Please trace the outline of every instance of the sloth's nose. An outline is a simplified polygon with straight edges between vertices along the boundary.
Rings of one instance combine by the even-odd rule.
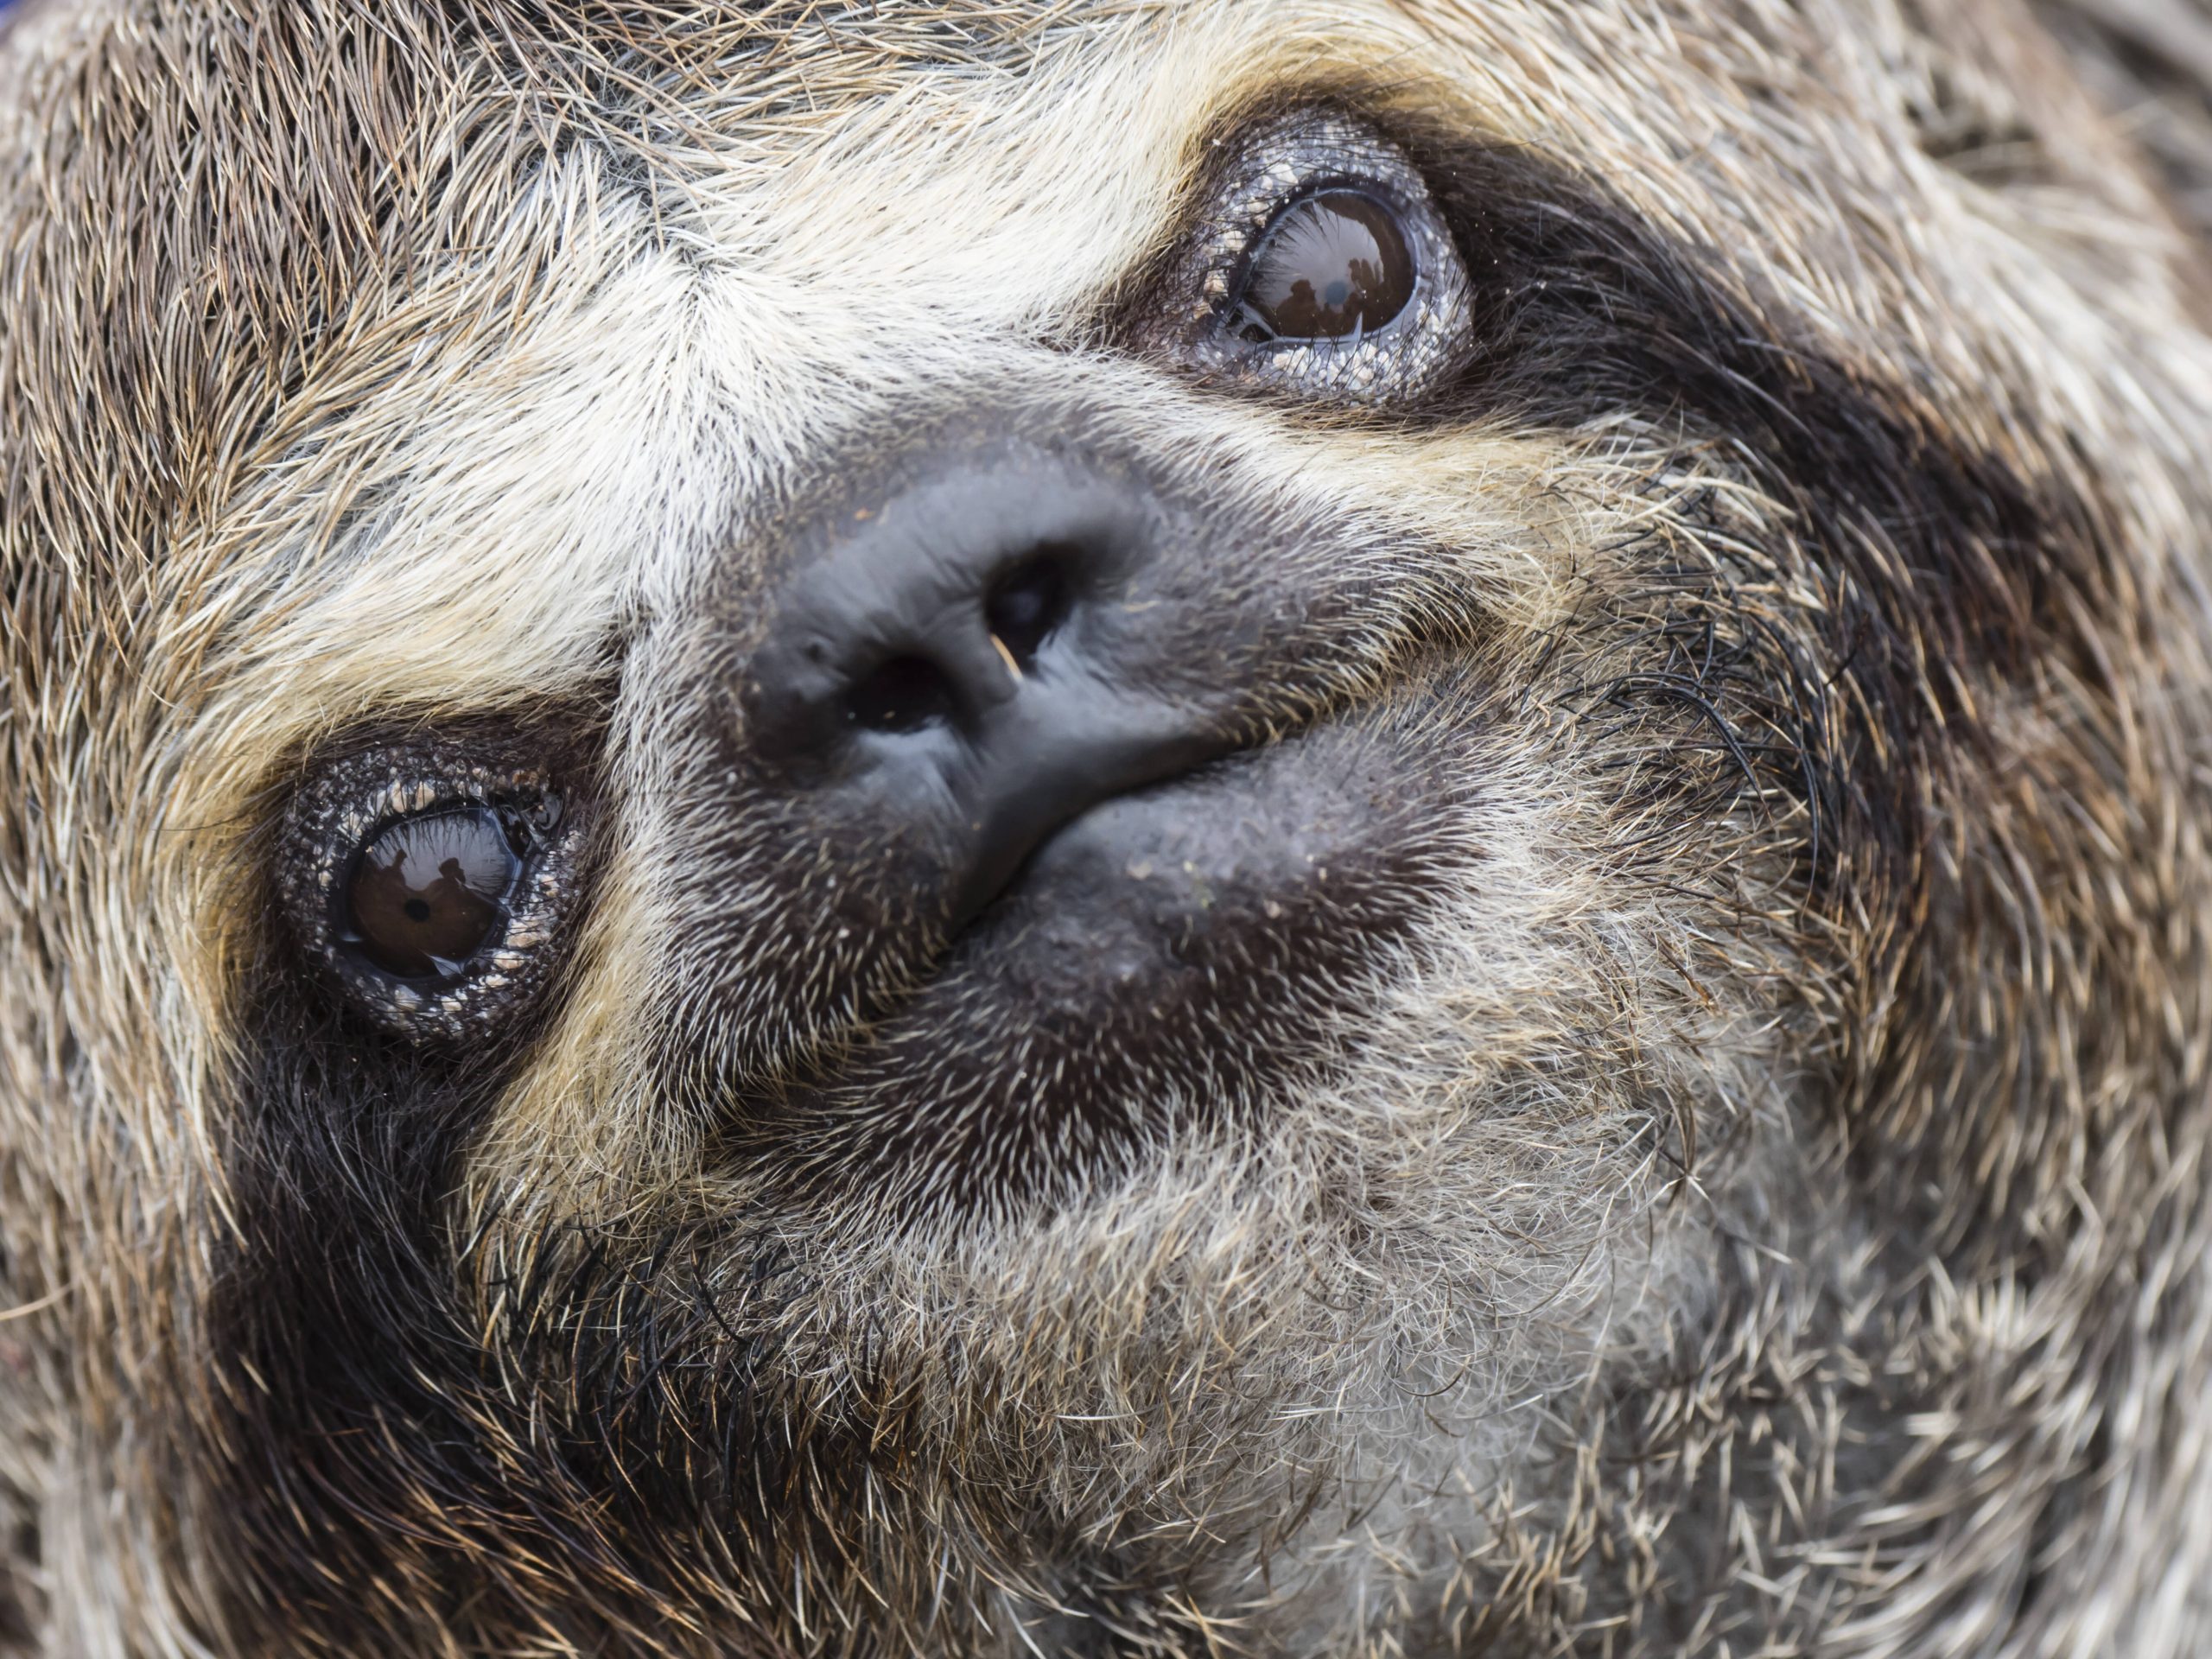
[[[1145,613],[1158,599],[1133,597],[1164,543],[1165,514],[1143,485],[1049,454],[1001,455],[934,470],[881,500],[852,508],[821,536],[770,602],[772,623],[747,675],[748,747],[797,791],[843,796],[838,804],[931,864],[948,927],[958,927],[1007,886],[1028,855],[1058,828],[1103,801],[1192,769],[1230,746],[1144,670],[1158,645]]]

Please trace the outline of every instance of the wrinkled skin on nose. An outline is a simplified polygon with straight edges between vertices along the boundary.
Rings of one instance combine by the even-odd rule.
[[[1230,747],[1203,705],[1161,687],[1148,669],[1161,630],[1151,629],[1138,584],[1166,540],[1165,510],[1139,484],[1059,456],[1001,451],[944,463],[878,507],[858,507],[769,602],[772,622],[746,674],[748,744],[772,774],[830,815],[866,815],[943,849],[949,930],[957,930],[995,898],[1049,833],[1103,801],[1199,766]]]

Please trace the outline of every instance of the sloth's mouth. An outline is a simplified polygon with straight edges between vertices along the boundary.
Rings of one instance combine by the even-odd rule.
[[[1226,735],[1206,737],[1194,734],[1161,746],[1122,785],[1098,799],[1077,803],[1066,819],[1039,838],[1025,856],[994,869],[986,865],[970,874],[956,905],[957,923],[948,940],[948,957],[957,956],[972,938],[992,931],[986,923],[1028,888],[1058,889],[1055,901],[1081,908],[1103,904],[1110,907],[1129,881],[1146,881],[1157,861],[1174,849],[1157,844],[1163,818],[1174,816],[1173,801],[1203,798],[1215,775],[1234,776],[1234,762],[1254,749]],[[1077,847],[1103,836],[1130,841],[1128,857],[1071,866],[1065,850],[1055,856],[1053,849]],[[1194,855],[1204,849],[1185,848]]]
[[[784,1166],[816,1193],[861,1192],[925,1210],[1007,1199],[1087,1181],[1151,1137],[1177,1127],[1216,1127],[1250,1113],[1285,1076],[1323,1065],[1372,998],[1376,969],[1411,934],[1432,901],[1465,804],[1439,721],[1402,711],[1340,719],[1105,799],[1058,827],[958,935],[934,972],[804,1081],[742,1113],[752,1151],[772,1139]]]
[[[1047,836],[998,894],[955,938],[947,964],[952,973],[988,955],[1027,952],[1044,939],[1085,949],[1064,962],[1053,982],[1071,988],[1101,974],[1126,979],[1126,965],[1101,963],[1096,946],[1141,940],[1164,971],[1205,935],[1283,917],[1319,899],[1334,862],[1343,880],[1357,869],[1365,826],[1336,816],[1344,778],[1335,767],[1308,768],[1317,745],[1307,733],[1263,748],[1241,749],[1090,806]]]

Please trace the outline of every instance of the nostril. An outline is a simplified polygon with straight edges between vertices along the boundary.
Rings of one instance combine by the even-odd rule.
[[[1068,585],[1061,560],[1074,550],[1051,545],[1008,572],[992,589],[986,601],[986,616],[992,632],[1003,645],[1018,666],[1027,671],[1040,646],[1065,619],[1068,607]]]
[[[885,660],[853,689],[846,703],[848,721],[872,731],[892,734],[911,733],[950,720],[959,711],[956,688],[948,675],[935,664],[919,656],[906,655]]]

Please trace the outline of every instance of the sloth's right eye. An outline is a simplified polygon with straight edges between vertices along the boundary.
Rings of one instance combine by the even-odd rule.
[[[281,840],[278,887],[296,947],[325,985],[360,1014],[411,1042],[480,1040],[510,1030],[543,1000],[567,950],[579,899],[587,814],[549,769],[527,760],[499,765],[477,751],[501,746],[420,741],[353,751],[314,771],[295,797]]]
[[[454,979],[505,921],[506,904],[523,868],[516,838],[492,810],[478,806],[401,821],[384,828],[363,849],[348,884],[345,901],[357,949],[376,967],[404,979]]]

